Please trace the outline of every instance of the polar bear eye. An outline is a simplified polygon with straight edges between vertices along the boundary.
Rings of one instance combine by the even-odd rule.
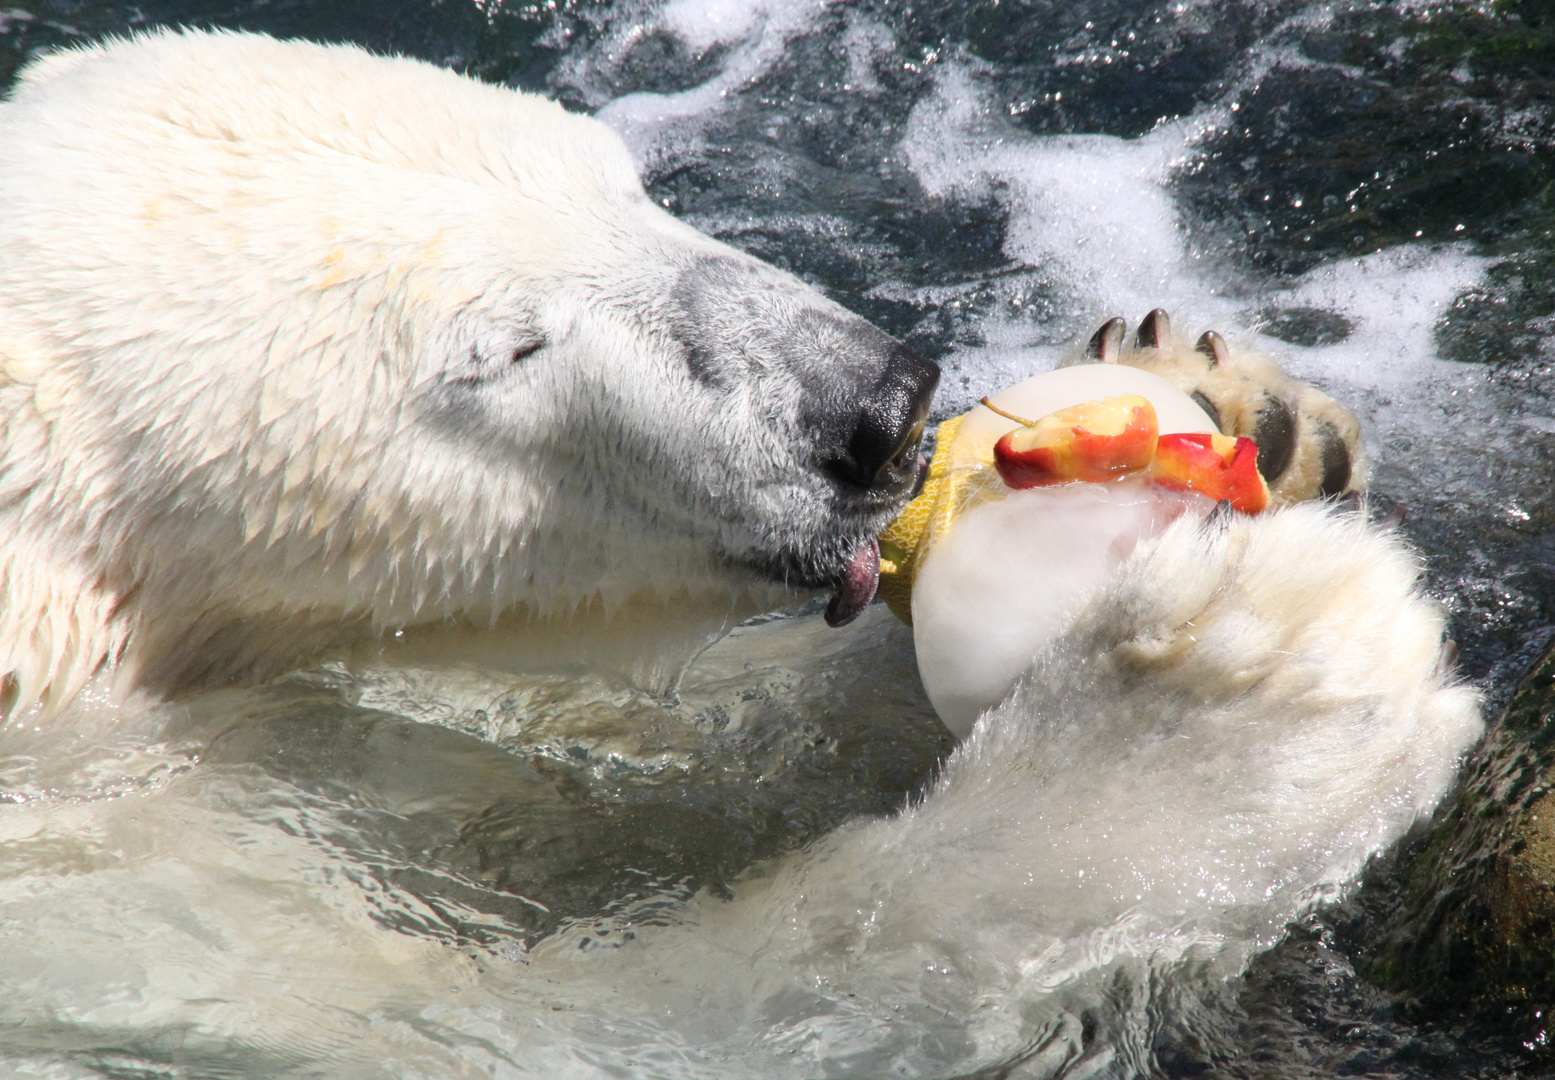
[[[431,378],[436,385],[446,388],[474,389],[502,379],[522,362],[549,344],[548,335],[526,326],[499,326],[481,325],[473,327],[455,323],[440,340],[432,341],[432,362],[438,365]],[[445,358],[438,362],[438,354]]]

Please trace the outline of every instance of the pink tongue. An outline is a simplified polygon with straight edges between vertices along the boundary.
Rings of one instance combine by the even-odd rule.
[[[825,620],[830,627],[841,627],[853,621],[873,599],[878,585],[879,567],[879,549],[876,541],[870,540],[855,553],[825,612]]]

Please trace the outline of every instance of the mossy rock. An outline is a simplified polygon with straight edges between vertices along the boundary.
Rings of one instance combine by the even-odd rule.
[[[1359,901],[1365,928],[1357,969],[1369,980],[1395,993],[1407,1019],[1428,1026],[1448,1026],[1494,1041],[1501,1039],[1547,1064],[1555,1064],[1555,1048],[1544,1048],[1537,1038],[1555,1007],[1555,646],[1528,672],[1453,796],[1428,829],[1418,830],[1391,866],[1377,869]]]

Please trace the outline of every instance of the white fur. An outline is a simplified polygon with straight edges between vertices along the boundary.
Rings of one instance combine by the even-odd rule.
[[[121,682],[163,687],[285,667],[357,637],[454,618],[480,624],[675,603],[706,611],[713,626],[780,597],[764,568],[812,559],[822,580],[890,516],[888,503],[845,520],[797,433],[809,373],[781,361],[762,333],[808,334],[790,351],[818,370],[846,363],[828,336],[864,326],[787,276],[699,235],[646,200],[622,142],[604,126],[539,98],[481,84],[419,62],[246,34],[157,34],[54,55],[27,67],[0,119],[0,651],[13,700],[63,703],[99,663],[122,657]],[[687,340],[717,331],[714,377],[697,380],[687,368]],[[690,316],[678,297],[687,284],[714,290]]]

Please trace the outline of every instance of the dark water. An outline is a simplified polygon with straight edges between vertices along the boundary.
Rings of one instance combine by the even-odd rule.
[[[403,52],[604,114],[628,132],[654,199],[716,237],[786,267],[947,366],[941,416],[1012,379],[1011,351],[1053,352],[1123,304],[1182,306],[1257,333],[1366,416],[1379,499],[1408,505],[1407,533],[1427,555],[1431,589],[1451,606],[1464,675],[1482,687],[1494,715],[1555,627],[1555,414],[1555,5],[1035,2],[726,5],[741,34],[695,33],[649,4],[419,2],[82,3],[12,0],[0,10],[0,83],[35,51],[162,24],[241,28]],[[757,728],[798,732],[796,744],[681,747],[673,732],[589,759],[576,738],[554,747],[527,743],[487,781],[531,793],[482,810],[437,841],[362,807],[354,840],[382,853],[383,875],[410,895],[444,902],[431,916],[403,905],[385,919],[422,919],[451,940],[491,941],[544,933],[565,913],[594,911],[648,893],[627,879],[651,869],[655,884],[715,885],[761,855],[803,842],[851,815],[895,806],[945,747],[910,691],[888,707],[916,718],[907,738],[845,722],[854,698],[794,697]],[[1343,904],[1317,913],[1253,965],[1211,1030],[1161,1027],[1154,1067],[1171,1076],[1486,1076],[1550,1071],[1537,1009],[1492,1014],[1370,975],[1381,952],[1427,948],[1408,869],[1429,843],[1423,829]],[[1165,201],[1116,209],[1115,253],[1077,258],[1029,239],[1053,205],[1082,219],[1087,209],[991,160],[984,138],[1033,139],[1098,134],[1105,168],[1136,169],[1138,149],[1166,143],[1159,182],[1124,189],[1123,203],[1149,187]],[[457,738],[415,733],[393,715],[351,711],[326,694],[349,752],[297,741],[322,736],[310,688],[229,753],[284,780],[298,745],[311,746],[308,786],[332,798],[317,762],[356,760],[373,741]],[[632,94],[690,94],[732,72],[726,94],[679,126],[633,129]],[[1524,744],[1494,737],[1468,771],[1502,794]],[[685,751],[695,777],[686,800],[666,798],[650,763]],[[762,787],[724,766],[768,753],[784,762],[782,785]],[[593,863],[564,869],[537,823],[565,815],[566,852],[599,852]],[[613,688],[616,712],[668,732],[655,707]],[[978,106],[926,132],[924,108],[959,94]],[[1051,140],[1049,162],[1056,176],[1079,168],[1086,148]],[[967,183],[938,182],[926,156],[968,173]],[[622,808],[650,822],[623,840]],[[699,715],[700,730],[718,735],[717,705]],[[487,738],[494,713],[458,727]]]

